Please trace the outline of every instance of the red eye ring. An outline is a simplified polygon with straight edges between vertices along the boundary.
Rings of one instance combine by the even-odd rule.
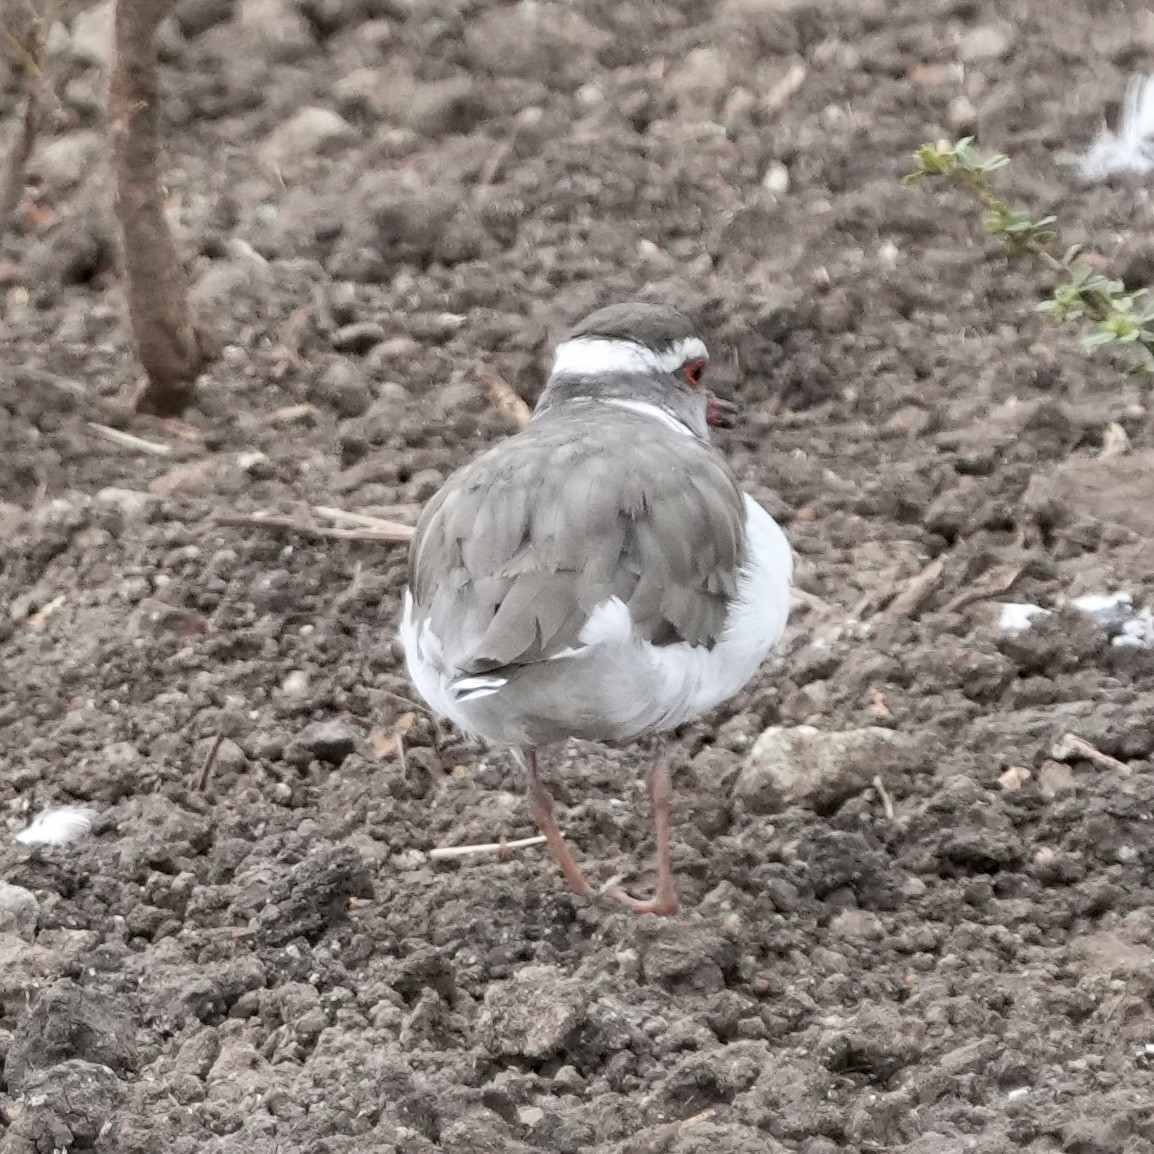
[[[682,367],[681,372],[685,380],[693,387],[700,387],[708,362],[706,358],[696,358],[685,363]]]

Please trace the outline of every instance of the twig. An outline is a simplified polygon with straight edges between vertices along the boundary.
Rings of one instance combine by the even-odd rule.
[[[880,775],[875,775],[872,780],[871,784],[877,793],[881,802],[887,820],[893,821],[895,816],[895,810],[893,801],[891,796],[888,792]]]
[[[136,411],[165,416],[178,415],[193,402],[196,379],[215,353],[207,334],[197,327],[189,303],[188,284],[165,212],[160,165],[160,91],[155,60],[154,34],[175,5],[173,0],[117,0],[115,10],[115,54],[110,82],[108,130],[116,185],[115,208],[123,235],[128,314],[135,345],[147,379],[135,400]]]
[[[910,580],[906,586],[891,602],[886,611],[888,616],[915,616],[923,605],[939,584],[947,559],[947,554],[943,553],[926,567],[922,572]]]
[[[1123,776],[1131,776],[1133,771],[1129,765],[1099,750],[1084,739],[1072,733],[1066,733],[1054,743],[1050,751],[1051,757],[1061,761],[1068,761],[1072,758],[1080,757],[1091,762],[1099,768],[1116,772]]]
[[[89,421],[86,426],[98,436],[108,441],[126,448],[130,448],[153,455],[160,456],[169,455],[172,451],[170,446],[156,442],[152,442],[120,430],[94,422]]]
[[[506,851],[544,844],[547,839],[543,836],[539,835],[510,841],[460,846],[440,847],[427,851],[428,858],[435,860],[441,860],[485,853],[502,853]]]
[[[477,383],[486,396],[490,403],[506,423],[515,430],[524,429],[530,421],[532,414],[529,407],[507,382],[500,378],[490,374],[482,374],[477,379]]]
[[[341,523],[385,531],[409,528],[398,523],[370,515],[328,506],[312,506],[311,511],[316,515]]]
[[[1094,262],[1081,256],[1081,245],[1070,245],[1058,255],[1060,239],[1053,215],[1034,219],[1024,210],[1015,210],[993,190],[990,175],[1009,164],[1008,156],[982,153],[975,148],[970,137],[953,142],[924,143],[915,154],[915,169],[903,179],[908,185],[929,178],[945,178],[974,197],[985,211],[985,229],[1001,240],[1012,256],[1029,255],[1058,280],[1049,298],[1035,307],[1056,323],[1075,321],[1083,325],[1082,345],[1089,350],[1108,345],[1135,372],[1154,373],[1154,298],[1148,289],[1128,290],[1123,280],[1099,274]]]
[[[381,521],[381,528],[337,528],[320,526],[289,517],[270,514],[242,514],[217,511],[211,516],[217,524],[238,527],[257,527],[275,531],[292,532],[315,539],[331,539],[369,542],[406,543],[412,539],[414,532],[413,527]]]
[[[224,733],[218,732],[215,736],[202,766],[197,776],[194,787],[197,792],[206,792],[207,790],[213,767],[224,739]]]
[[[943,612],[954,612],[973,604],[1005,593],[1010,590],[1024,571],[1025,565],[1007,567],[985,575],[974,583],[971,587],[959,593],[944,606]]]
[[[6,230],[19,204],[23,191],[25,170],[39,131],[44,78],[42,73],[41,60],[46,33],[44,17],[37,11],[29,24],[29,44],[21,44],[9,35],[24,56],[25,96],[23,113],[0,172],[0,236]]]

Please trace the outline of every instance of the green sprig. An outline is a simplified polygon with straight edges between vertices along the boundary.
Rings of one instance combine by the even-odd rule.
[[[1032,256],[1059,279],[1050,296],[1035,307],[1055,323],[1074,322],[1082,326],[1082,343],[1088,350],[1107,346],[1134,372],[1154,373],[1154,300],[1147,289],[1129,291],[1122,281],[1102,275],[1080,256],[1080,246],[1070,246],[1058,256],[1060,237],[1054,216],[1033,219],[1027,211],[1014,209],[995,192],[989,176],[1011,162],[1002,154],[984,154],[976,149],[970,136],[954,142],[924,143],[914,154],[916,168],[902,179],[908,186],[930,178],[944,179],[970,193],[983,206],[985,231],[1001,239],[1012,256]]]

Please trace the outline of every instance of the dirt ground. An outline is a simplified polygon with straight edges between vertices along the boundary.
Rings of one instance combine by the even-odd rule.
[[[898,184],[920,141],[970,132],[1015,158],[1002,186],[1037,213],[1051,212],[1136,287],[1154,272],[1148,180],[1085,186],[1071,164],[1154,54],[1154,17],[1115,0],[912,0],[506,3],[466,0],[185,0],[164,41],[171,207],[202,311],[225,345],[184,425],[123,417],[137,371],[122,324],[99,126],[107,45],[98,11],[81,17],[52,64],[61,102],[33,160],[19,227],[0,246],[0,808],[0,881],[0,914],[0,1153],[315,1154],[768,1154],[1154,1151],[1154,653],[1120,647],[1068,610],[1015,637],[996,629],[989,597],[1060,607],[1071,595],[1128,588],[1140,604],[1154,599],[1154,435],[1145,388],[1030,314],[1045,281],[1001,257],[961,198]],[[685,912],[664,922],[573,901],[539,848],[441,863],[424,851],[533,833],[515,767],[436,730],[412,705],[395,638],[404,548],[222,522],[264,511],[331,526],[311,505],[408,520],[451,470],[508,430],[474,384],[482,369],[499,373],[532,401],[556,335],[591,307],[637,295],[694,312],[714,353],[713,387],[743,404],[743,425],[720,439],[747,488],[779,515],[799,556],[800,605],[783,651],[743,695],[674,741],[676,863]],[[567,832],[593,877],[649,886],[652,845],[639,779],[647,750],[573,747],[546,758]],[[733,789],[756,736],[768,725],[886,726],[906,735],[909,757],[881,783],[790,806]],[[64,802],[94,807],[94,831],[69,849],[30,849],[12,840],[35,810]],[[1049,756],[1068,732],[1124,765]],[[165,448],[163,456],[110,442],[93,425],[113,425]],[[939,558],[922,603],[890,601]],[[1101,458],[1116,423],[1130,452]]]

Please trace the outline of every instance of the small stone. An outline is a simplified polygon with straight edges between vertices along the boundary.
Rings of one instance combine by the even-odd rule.
[[[103,0],[103,2],[79,12],[72,21],[70,49],[73,58],[83,63],[99,67],[106,67],[111,61],[114,49],[114,27],[115,9],[113,0]]]
[[[1052,800],[1060,794],[1077,791],[1077,783],[1073,770],[1067,764],[1053,760],[1046,760],[1042,765],[1039,771],[1038,778],[1039,789],[1044,799]]]
[[[385,340],[385,330],[379,323],[366,321],[341,326],[332,335],[331,342],[334,349],[340,352],[356,354],[365,354]]]
[[[477,1029],[477,1037],[484,1052],[493,1056],[523,1057],[535,1061],[546,1060],[561,1051],[574,1037],[586,1019],[588,1005],[586,991],[581,981],[565,977],[555,966],[526,966],[511,980],[493,983],[487,990]]]
[[[178,0],[174,14],[178,25],[183,36],[190,39],[196,37],[213,26],[234,19],[237,0]]]
[[[762,181],[762,185],[765,190],[775,195],[783,195],[788,191],[790,183],[790,175],[787,166],[779,162],[775,162],[768,167]]]
[[[279,63],[288,63],[299,60],[316,50],[316,38],[308,21],[292,0],[239,0],[239,26],[242,33],[252,36],[268,61]]]
[[[97,492],[96,497],[97,504],[109,505],[117,509],[124,518],[129,521],[146,520],[159,505],[158,497],[152,493],[116,487],[107,487]]]
[[[39,909],[39,904],[34,894],[25,888],[0,881],[0,933],[14,935],[28,942],[34,939]]]
[[[875,941],[881,940],[885,935],[885,930],[880,918],[871,911],[851,908],[840,911],[830,922],[830,930],[833,935],[845,939]]]
[[[312,106],[301,109],[292,117],[273,130],[257,149],[258,156],[263,163],[276,170],[291,169],[308,157],[332,156],[354,144],[360,138],[356,129],[334,111],[322,107]]]
[[[309,391],[309,399],[318,404],[327,404],[339,418],[348,419],[362,416],[371,405],[372,395],[360,367],[342,359],[327,365]]]
[[[977,123],[977,110],[973,103],[965,95],[959,95],[950,101],[947,112],[947,119],[950,127],[956,132],[975,130]]]
[[[296,742],[319,760],[334,765],[340,764],[355,751],[357,743],[357,733],[345,722],[338,720],[331,720],[311,723],[297,737]]]
[[[1032,776],[1031,772],[1027,767],[1014,765],[1007,768],[999,777],[999,785],[1004,792],[1010,793],[1019,791],[1022,787]]]
[[[856,793],[869,784],[875,776],[901,772],[909,765],[910,743],[904,734],[877,726],[845,731],[821,731],[808,724],[794,727],[773,727],[764,731],[757,740],[737,780],[734,794],[755,812],[769,812],[788,802],[809,798],[820,804],[828,804]]]
[[[958,48],[959,59],[966,63],[1001,59],[1009,52],[1012,42],[1012,35],[1008,28],[998,25],[983,25],[971,29],[962,39]]]
[[[302,670],[292,670],[286,675],[281,684],[281,692],[287,696],[294,697],[302,697],[309,691],[310,681],[308,673]]]
[[[36,176],[43,185],[57,192],[69,189],[79,184],[104,147],[104,134],[94,130],[73,132],[51,140],[36,152],[28,167],[30,174]]]

